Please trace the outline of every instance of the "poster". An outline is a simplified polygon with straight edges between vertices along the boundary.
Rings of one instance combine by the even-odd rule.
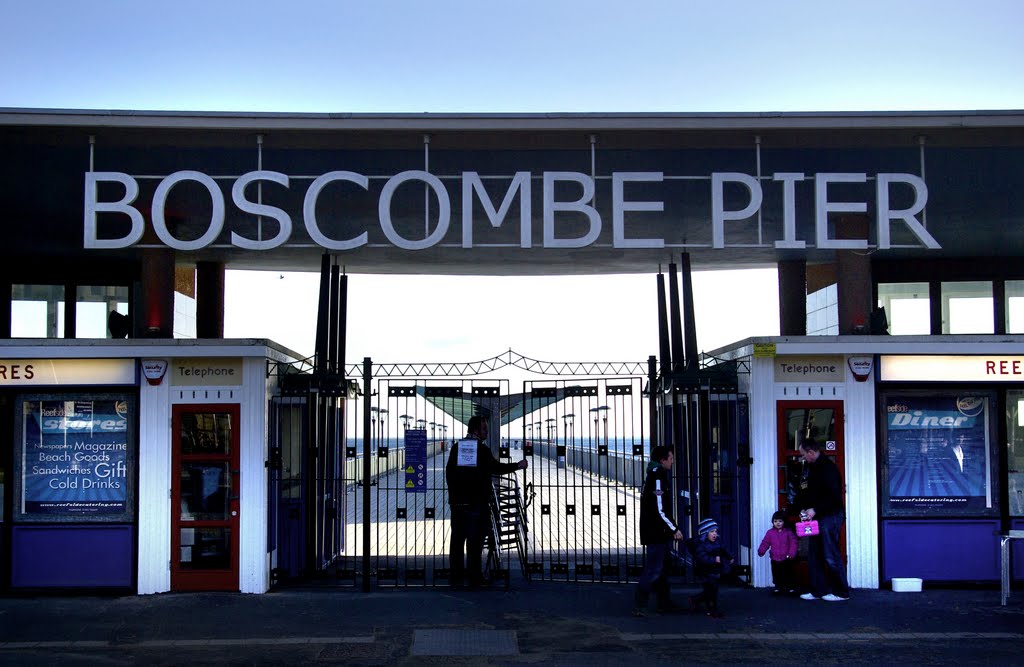
[[[68,517],[100,518],[121,517],[130,511],[128,489],[129,471],[129,402],[122,398],[79,400],[54,399],[27,399],[22,403],[21,436],[21,514],[51,518]]]
[[[427,441],[427,433],[425,429],[406,429],[404,434],[405,440],[405,487],[407,492],[414,493],[425,493],[426,487]]]
[[[459,441],[457,449],[457,465],[473,467],[477,466],[477,451],[479,443],[476,439],[464,439]]]
[[[992,457],[989,435],[990,396],[978,394],[940,396],[889,395],[885,398],[885,408],[888,481],[888,511],[895,514],[983,513],[997,510],[992,487]]]

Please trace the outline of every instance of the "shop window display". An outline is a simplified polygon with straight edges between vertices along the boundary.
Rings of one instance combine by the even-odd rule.
[[[64,395],[28,395],[19,397],[16,430],[19,436],[15,454],[15,466],[21,473],[15,476],[15,519],[22,521],[124,521],[132,519],[134,493],[133,487],[135,454],[133,433],[134,405],[132,398],[124,394],[68,394]]]
[[[994,396],[986,392],[967,392],[955,394],[890,394],[883,397],[884,429],[884,460],[883,507],[887,516],[986,516],[998,514],[998,492],[993,414]]]
[[[1009,512],[1012,517],[1024,517],[1024,391],[1009,391],[1007,395],[1007,444]]]

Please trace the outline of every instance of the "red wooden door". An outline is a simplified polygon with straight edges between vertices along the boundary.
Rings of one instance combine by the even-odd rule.
[[[172,414],[173,441],[172,468],[172,534],[171,589],[177,591],[198,590],[235,591],[239,590],[239,405],[175,405]]]

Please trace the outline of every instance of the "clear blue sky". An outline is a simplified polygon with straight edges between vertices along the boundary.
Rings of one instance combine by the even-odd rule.
[[[289,0],[139,2],[119,0],[0,0],[0,106],[155,110],[325,112],[503,112],[933,110],[1024,109],[1024,2],[1017,0],[860,0],[559,2],[555,0],[524,0],[503,3],[460,0],[342,2]],[[438,300],[444,286],[463,296],[472,288],[485,295],[522,292],[488,281],[450,279],[404,280],[354,276],[351,322],[374,318],[395,332],[389,337],[352,330],[349,351],[384,361],[467,360],[490,356],[510,347],[541,359],[642,358],[657,351],[652,276],[586,283],[548,283],[542,297],[507,303],[474,317],[484,335],[470,336],[452,326],[467,319],[456,299]],[[730,283],[721,276],[698,283],[698,342],[705,350],[749,335],[778,333],[773,272]],[[228,336],[269,336],[308,354],[313,315],[297,294],[303,277],[276,278],[294,312],[269,320],[248,300],[258,279],[233,276],[228,280]],[[556,325],[611,311],[622,329],[591,348],[586,341],[558,336]],[[729,299],[738,303],[730,314],[719,306]]]
[[[376,0],[364,2],[284,0],[138,2],[125,0],[3,0],[0,47],[0,106],[141,109],[358,112],[617,111],[746,111],[1023,108],[1024,4],[1016,0],[854,0],[582,1]]]

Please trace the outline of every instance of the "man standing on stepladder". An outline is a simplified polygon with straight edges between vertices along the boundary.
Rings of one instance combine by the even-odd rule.
[[[633,615],[645,617],[651,592],[655,591],[658,613],[669,613],[683,610],[671,601],[668,571],[674,541],[679,541],[683,537],[672,516],[672,503],[669,491],[671,470],[674,462],[674,453],[665,446],[656,446],[652,452],[641,497],[640,512],[640,541],[647,548],[644,568],[637,585]]]
[[[472,590],[483,584],[482,565],[482,551],[491,520],[491,499],[493,495],[492,475],[508,473],[529,467],[526,458],[517,462],[499,463],[493,456],[488,445],[488,423],[482,417],[474,415],[467,422],[467,437],[452,447],[445,469],[451,515],[450,570],[449,586],[461,589],[465,583]]]

